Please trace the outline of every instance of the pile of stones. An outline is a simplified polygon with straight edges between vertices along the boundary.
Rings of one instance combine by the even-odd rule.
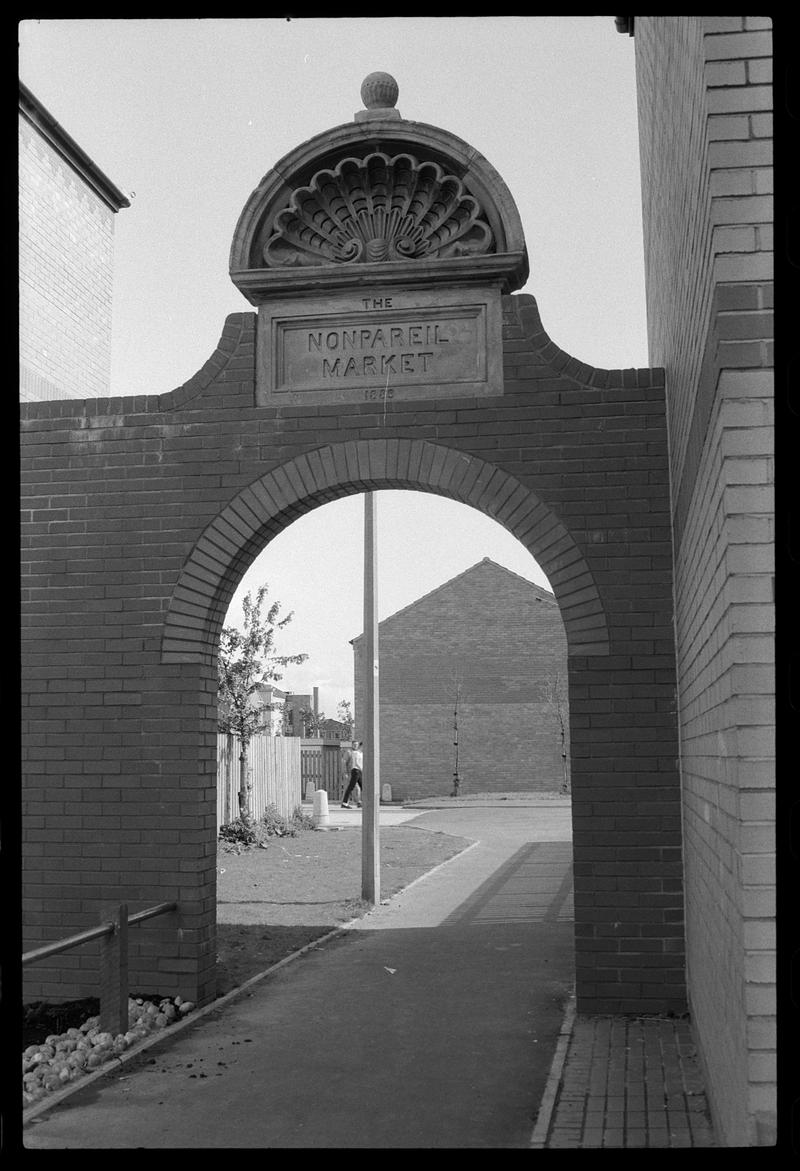
[[[177,996],[156,1002],[140,998],[128,1000],[128,1031],[115,1036],[100,1029],[98,1016],[91,1016],[78,1028],[69,1028],[64,1034],[47,1036],[42,1044],[27,1046],[22,1055],[23,1109],[100,1067],[153,1034],[180,1020],[194,1008],[194,1003]]]

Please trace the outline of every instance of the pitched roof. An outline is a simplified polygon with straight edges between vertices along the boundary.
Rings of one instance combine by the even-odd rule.
[[[450,587],[455,583],[485,565],[489,565],[528,587],[537,599],[551,603],[557,604],[553,593],[536,585],[520,575],[499,564],[487,556],[483,559],[392,614],[379,621],[379,627],[408,612],[424,602]],[[363,633],[350,640],[352,645],[364,638]]]

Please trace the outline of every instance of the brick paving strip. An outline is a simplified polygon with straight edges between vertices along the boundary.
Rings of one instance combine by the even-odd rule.
[[[576,1016],[569,1010],[531,1143],[532,1148],[712,1147],[715,1143],[703,1084],[688,1021],[681,1019]]]

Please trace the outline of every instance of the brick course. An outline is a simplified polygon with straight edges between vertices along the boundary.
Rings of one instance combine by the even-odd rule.
[[[23,405],[22,413],[25,779],[26,949],[96,922],[99,899],[127,901],[132,913],[151,902],[177,899],[179,913],[130,932],[131,981],[139,987],[209,1001],[214,988],[216,641],[231,597],[245,569],[275,534],[304,512],[334,498],[369,488],[407,487],[439,492],[483,510],[520,538],[547,574],[558,602],[567,642],[575,840],[576,950],[581,1011],[657,1012],[684,1006],[679,820],[667,452],[663,370],[595,371],[562,352],[545,334],[532,296],[503,298],[505,393],[487,402],[474,398],[316,407],[255,407],[254,313],[228,317],[217,351],[194,379],[169,395]],[[95,958],[90,947],[45,971],[31,969],[27,995],[85,996],[95,985]],[[80,821],[67,827],[41,810],[43,805]],[[613,939],[613,951],[591,951],[600,939]]]

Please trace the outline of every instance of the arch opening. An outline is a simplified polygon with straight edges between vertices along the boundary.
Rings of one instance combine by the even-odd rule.
[[[478,932],[491,922],[491,930],[521,931],[558,936],[565,945],[561,951],[565,991],[574,978],[573,950],[565,944],[571,935],[574,912],[572,890],[571,803],[568,788],[560,792],[562,766],[554,734],[555,716],[546,721],[538,693],[543,670],[522,627],[542,625],[541,609],[549,609],[545,625],[561,625],[560,645],[561,683],[566,684],[565,640],[557,606],[536,568],[517,540],[492,521],[480,526],[467,555],[478,563],[452,578],[453,567],[444,560],[451,554],[430,539],[430,532],[438,530],[443,516],[456,518],[474,510],[442,496],[442,510],[436,510],[423,544],[436,585],[420,597],[416,581],[411,587],[415,600],[398,608],[396,599],[382,608],[381,729],[381,789],[387,780],[392,783],[389,801],[381,804],[381,857],[386,847],[389,865],[380,878],[382,898],[397,893],[398,866],[403,866],[401,887],[413,880],[410,860],[401,863],[396,851],[405,851],[413,834],[440,841],[440,834],[427,832],[440,827],[444,839],[485,824],[485,832],[502,835],[508,855],[497,874],[473,891],[467,877],[450,887],[453,919],[470,919]],[[306,594],[316,592],[329,634],[335,624],[339,641],[357,642],[350,637],[362,628],[353,621],[361,600],[351,610],[341,606],[342,596],[327,594],[314,557],[331,548],[320,541],[323,514],[333,514],[327,524],[340,536],[346,516],[345,564],[353,567],[350,591],[359,595],[361,527],[349,522],[361,512],[355,507],[336,513],[333,501],[318,505],[319,523],[310,521],[309,510],[285,525],[283,536],[263,548],[239,583],[237,597],[263,583],[269,584],[269,601],[287,602],[282,612],[297,605],[289,581],[297,575],[283,571],[283,562],[294,566],[307,555],[310,581],[303,586]],[[254,894],[264,904],[248,906],[244,917],[236,904],[229,902],[228,878],[218,878],[216,944],[219,978],[229,980],[233,971],[243,980],[263,969],[264,947],[281,947],[288,938],[304,942],[327,929],[322,920],[337,913],[335,896],[324,910],[296,904],[284,908],[280,895]],[[426,811],[406,808],[419,794],[394,783],[399,777],[419,779],[423,794],[431,803],[451,796],[453,760],[452,729],[454,714],[448,674],[452,662],[433,662],[437,653],[459,658],[471,642],[479,644],[462,660],[464,689],[457,710],[462,801],[447,809],[427,810],[425,832],[406,826],[399,834],[396,827]],[[412,542],[395,542],[396,518],[408,497],[417,496],[416,520],[422,520],[429,507],[417,494],[402,489],[379,496],[379,557],[403,566]],[[332,828],[356,830],[349,836],[356,855],[359,849],[361,813],[355,806],[345,812],[340,809],[347,778],[332,788],[321,759],[307,770],[320,778],[319,788],[327,789]],[[315,850],[314,874],[297,872],[296,900],[309,883],[313,890],[323,883],[330,897],[341,888],[336,885],[338,852],[329,859],[324,848],[328,837]],[[310,651],[301,602],[278,653]],[[305,671],[296,683],[295,668],[289,666],[276,686],[304,704],[314,675]],[[253,816],[258,818],[265,789],[264,747],[260,745],[253,755]],[[522,562],[530,562],[536,582],[519,577],[527,571],[509,557],[506,569],[501,551],[483,542],[493,528],[510,555],[515,544]],[[235,812],[234,787],[223,767],[217,775],[218,805]],[[302,731],[298,737],[299,756],[321,757],[318,732]],[[507,597],[497,589],[485,611],[486,588],[506,576],[509,580]],[[501,659],[514,660],[504,662],[506,694],[499,697],[495,670]],[[224,625],[237,624],[240,615],[234,596]],[[296,735],[284,727],[283,736],[273,729],[262,738],[267,743]],[[437,620],[448,615],[448,603],[442,596],[450,589],[449,612],[457,611],[458,620],[448,625]],[[520,675],[524,671],[534,676],[523,699]],[[428,646],[432,618],[438,634],[435,651]],[[487,798],[496,808],[491,825],[485,822]],[[508,636],[500,646],[494,633],[505,624]],[[424,846],[418,844],[420,873],[435,863],[423,864]],[[479,597],[465,587],[468,578],[479,583]],[[307,791],[303,782],[304,812],[312,812]],[[416,613],[417,632],[410,640],[411,614]],[[530,778],[525,788],[520,777],[526,765]],[[430,664],[420,664],[420,648],[430,657]],[[219,802],[220,785],[227,789],[227,802]],[[330,743],[324,751],[335,756],[339,746]],[[487,703],[493,703],[492,723],[487,721]],[[355,699],[356,737],[360,703]],[[410,671],[421,683],[407,684]],[[264,926],[269,930],[266,945],[262,940]],[[484,618],[481,630],[475,620],[477,614]],[[399,621],[392,638],[387,629]],[[487,675],[479,675],[491,658]],[[394,559],[400,545],[403,559]],[[444,682],[447,694],[436,692]],[[429,606],[432,601],[438,604],[435,614]],[[514,829],[502,819],[511,817]],[[323,702],[325,713],[334,714]],[[551,784],[542,783],[547,773]]]

